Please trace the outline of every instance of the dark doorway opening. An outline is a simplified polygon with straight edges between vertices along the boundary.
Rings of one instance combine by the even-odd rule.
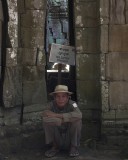
[[[47,6],[46,25],[45,43],[46,61],[46,81],[47,87],[48,99],[50,99],[49,94],[49,93],[53,91],[55,87],[58,83],[58,64],[49,62],[49,58],[51,46],[52,43],[60,44],[65,45],[74,46],[75,44],[74,32],[73,28],[74,24],[73,17],[73,0],[47,0]],[[77,101],[76,90],[76,68],[75,66],[63,65],[62,63],[61,80],[61,84],[67,85],[70,91],[74,93],[72,96],[72,99],[76,101]]]

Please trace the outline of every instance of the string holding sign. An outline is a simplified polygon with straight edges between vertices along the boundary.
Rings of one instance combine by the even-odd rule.
[[[59,63],[58,64],[58,84],[61,84],[61,76],[62,64],[75,65],[75,47],[69,46],[58,44],[52,43],[50,53],[49,62]]]

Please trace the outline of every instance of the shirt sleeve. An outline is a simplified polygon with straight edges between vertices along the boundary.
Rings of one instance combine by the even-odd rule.
[[[55,118],[49,117],[43,117],[43,122],[48,123],[52,125],[53,124],[57,124],[55,125],[60,126],[62,122],[62,119],[58,118],[53,117]]]
[[[72,106],[73,111],[67,113],[63,113],[63,121],[66,122],[72,122],[78,119],[82,119],[82,114],[79,108],[78,107],[78,106],[75,102],[71,104]]]

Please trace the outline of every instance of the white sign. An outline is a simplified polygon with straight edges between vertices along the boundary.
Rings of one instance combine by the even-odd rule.
[[[58,44],[56,44],[52,43],[51,49],[50,53],[49,62],[53,62],[60,63],[64,64],[75,65],[75,47],[69,46]]]

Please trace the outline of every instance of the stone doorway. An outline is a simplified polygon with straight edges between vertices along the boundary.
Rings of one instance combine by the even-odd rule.
[[[74,40],[73,21],[73,2],[68,0],[47,0],[47,5],[46,24],[46,30],[45,41],[46,61],[46,75],[47,89],[48,93],[52,92],[54,89],[54,88],[58,83],[58,64],[50,62],[49,61],[49,55],[52,42],[53,43],[65,45],[69,45],[74,46]],[[75,66],[63,65],[62,63],[61,80],[60,84],[64,84],[68,86],[70,91],[74,92],[74,94],[72,98],[74,100],[76,100],[76,84]]]

